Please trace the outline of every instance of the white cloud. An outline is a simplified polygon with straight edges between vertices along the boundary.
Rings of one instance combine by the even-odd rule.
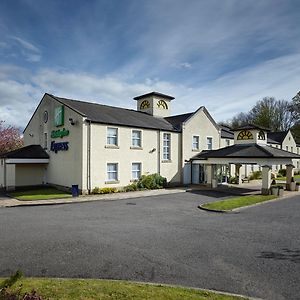
[[[22,47],[21,51],[22,55],[26,58],[27,61],[32,62],[36,62],[40,61],[41,57],[41,53],[40,49],[35,46],[31,43],[27,41],[26,40],[16,36],[11,36],[10,38],[18,43],[18,45]]]
[[[300,59],[300,54],[289,55],[262,63],[252,67],[229,73],[215,80],[199,86],[189,86],[160,80],[153,78],[148,78],[138,83],[132,83],[115,75],[100,77],[85,73],[75,73],[50,69],[45,69],[32,73],[13,66],[0,66],[0,119],[4,119],[9,123],[19,126],[24,127],[44,93],[48,92],[58,96],[82,100],[98,102],[104,104],[135,109],[135,102],[131,99],[135,96],[152,91],[162,92],[177,97],[172,103],[172,114],[178,114],[193,111],[202,105],[206,106],[213,117],[218,121],[229,119],[236,113],[249,110],[255,102],[266,96],[272,96],[289,100],[299,91],[300,66],[298,63]]]

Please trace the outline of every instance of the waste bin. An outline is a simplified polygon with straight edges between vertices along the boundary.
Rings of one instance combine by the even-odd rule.
[[[79,190],[78,185],[72,185],[71,192],[72,190],[72,197],[78,197],[79,195]]]

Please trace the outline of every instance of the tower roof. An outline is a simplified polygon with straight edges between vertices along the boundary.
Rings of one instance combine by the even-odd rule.
[[[132,99],[137,100],[150,96],[155,96],[162,97],[166,99],[171,100],[176,99],[172,96],[168,95],[153,91],[154,92],[152,92],[138,96],[137,96]]]

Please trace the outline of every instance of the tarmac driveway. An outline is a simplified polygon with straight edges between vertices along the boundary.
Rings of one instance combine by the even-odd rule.
[[[21,269],[27,276],[80,277],[107,278],[170,283],[244,294],[250,296],[273,300],[290,299],[299,299],[300,291],[299,279],[300,275],[300,202],[298,197],[253,207],[236,214],[218,214],[201,211],[196,207],[201,203],[214,200],[210,192],[187,193],[105,202],[93,202],[80,204],[30,207],[0,208],[0,276],[7,276],[17,269]],[[217,192],[213,195],[221,199],[225,195]]]

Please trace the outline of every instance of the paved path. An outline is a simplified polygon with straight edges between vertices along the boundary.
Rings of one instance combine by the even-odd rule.
[[[299,280],[300,276],[300,225],[300,201],[299,196],[249,208],[237,214],[218,214],[205,212],[196,208],[199,204],[224,198],[224,192],[194,191],[190,192],[123,200],[109,201],[99,201],[74,205],[62,205],[4,208],[0,208],[0,276],[7,276],[17,269],[21,269],[27,276],[79,277],[108,278],[170,283],[231,292],[272,300],[299,300],[300,290]]]

